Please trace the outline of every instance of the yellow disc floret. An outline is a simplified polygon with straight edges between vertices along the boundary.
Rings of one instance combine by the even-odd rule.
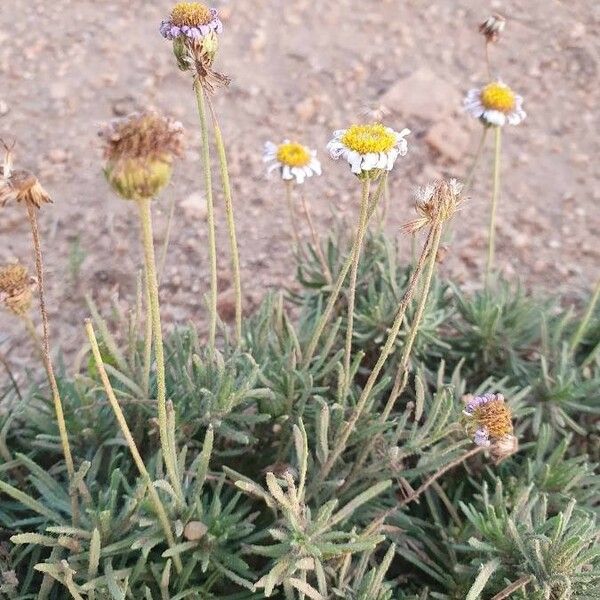
[[[170,19],[173,24],[179,27],[185,26],[194,27],[206,25],[214,18],[209,7],[201,3],[195,2],[178,2],[173,8],[171,12]]]
[[[480,406],[474,410],[473,415],[475,421],[481,427],[485,427],[492,438],[500,438],[513,432],[512,419],[512,414],[510,408],[501,400],[493,400]]]
[[[495,82],[489,84],[482,89],[480,97],[481,102],[486,109],[499,111],[503,113],[507,113],[514,109],[515,103],[515,94],[509,87],[500,83]]]
[[[346,131],[341,140],[346,147],[360,154],[377,153],[384,153],[389,151],[396,145],[397,141],[396,135],[386,127],[379,123],[364,125],[353,125]]]
[[[279,146],[277,150],[277,160],[284,165],[291,167],[303,167],[308,166],[311,160],[310,152],[301,144],[293,142],[287,142]]]

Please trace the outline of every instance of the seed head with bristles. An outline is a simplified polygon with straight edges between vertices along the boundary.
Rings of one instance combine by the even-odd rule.
[[[22,316],[26,314],[30,308],[32,297],[32,290],[35,283],[35,278],[31,277],[28,272],[26,267],[19,263],[13,263],[0,268],[0,303],[9,311],[18,316]]]
[[[44,204],[52,202],[50,197],[33,174],[28,171],[19,169],[13,171],[13,157],[12,152],[14,144],[11,146],[0,140],[5,152],[2,165],[0,167],[0,206],[3,206],[12,201],[21,202],[27,205],[33,206],[39,209]]]
[[[420,216],[416,219],[404,225],[402,228],[405,232],[413,233],[434,223],[439,224],[452,218],[456,212],[460,209],[462,202],[461,194],[463,186],[454,179],[446,180],[441,179],[422,188],[418,188],[415,193],[416,200],[415,207]]]
[[[506,22],[505,18],[495,12],[487,19],[479,25],[479,32],[484,35],[487,43],[492,43],[498,41],[502,32],[505,28]]]
[[[182,135],[183,129],[181,123],[165,117],[153,111],[146,111],[141,113],[134,113],[123,119],[113,121],[100,132],[104,145],[104,156],[106,160],[105,174],[110,184],[122,198],[135,200],[155,197],[165,186],[171,178],[173,157],[181,155],[182,149]]]

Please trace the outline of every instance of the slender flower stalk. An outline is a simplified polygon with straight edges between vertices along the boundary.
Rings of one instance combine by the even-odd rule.
[[[417,265],[411,277],[408,287],[400,304],[385,344],[375,365],[365,385],[352,414],[339,433],[327,460],[323,465],[316,480],[316,486],[321,485],[346,447],[349,438],[363,412],[382,369],[394,346],[405,317],[406,311],[416,291],[417,285],[429,254],[436,253],[440,242],[442,230],[440,223],[436,222],[431,227]]]
[[[242,314],[243,310],[242,301],[242,296],[241,275],[238,244],[235,224],[233,200],[226,151],[221,131],[213,104],[207,95],[207,101],[211,114],[213,123],[215,138],[215,142],[219,158],[221,176],[224,198],[226,219],[230,246],[231,264],[235,297],[235,317],[236,337],[238,344],[241,343],[242,335]]]
[[[62,402],[52,363],[50,347],[49,324],[45,299],[44,273],[42,252],[36,212],[37,208],[27,201],[26,206],[32,234],[41,318],[42,322],[42,353],[44,365],[50,385],[63,453],[69,478],[72,484],[75,473],[74,463],[70,447]],[[77,523],[79,519],[79,512],[77,496],[77,491],[71,484],[70,489],[71,504],[73,515],[73,524]]]
[[[368,222],[368,215],[370,191],[370,180],[365,178],[362,182],[362,190],[360,206],[359,221],[355,234],[354,242],[352,250],[352,264],[350,274],[348,297],[348,308],[344,360],[344,386],[342,392],[342,398],[346,398],[350,385],[350,369],[352,350],[352,343],[357,276],[361,253]]]
[[[218,288],[217,265],[216,234],[210,155],[209,135],[207,118],[205,93],[199,79],[196,78],[194,84],[201,129],[202,143],[202,157],[204,172],[205,189],[207,209],[208,242],[209,250],[210,278],[209,315],[209,350],[214,354],[217,323],[217,304]]]
[[[108,377],[91,321],[87,319],[85,323],[86,331],[96,365],[108,399],[129,449],[140,474],[146,485],[151,501],[164,533],[168,544],[171,549],[175,546],[175,540],[169,519],[163,504],[140,454],[134,439]],[[175,553],[173,557],[173,562],[178,573],[182,572],[183,566],[179,554]]]
[[[137,200],[138,210],[142,233],[142,241],[147,275],[146,280],[150,305],[150,312],[152,323],[153,338],[156,361],[157,395],[157,406],[160,440],[167,473],[180,503],[183,503],[183,494],[177,465],[176,450],[170,443],[167,422],[166,399],[165,364],[160,312],[158,284],[156,271],[151,212],[150,204],[151,200],[146,198]]]
[[[453,217],[461,203],[460,195],[461,187],[455,180],[449,182],[441,181],[420,191],[417,203],[417,209],[421,216],[404,227],[407,232],[414,232],[429,226],[428,236],[399,307],[385,344],[356,404],[353,413],[338,435],[332,451],[323,465],[317,480],[319,484],[323,482],[346,447],[349,438],[364,410],[383,367],[394,347],[408,307],[414,296],[429,257],[429,266],[422,294],[427,295],[430,286],[433,270],[445,223]]]
[[[490,276],[493,268],[495,251],[496,217],[500,186],[500,169],[501,147],[501,127],[495,126],[495,133],[494,157],[493,170],[493,185],[490,217],[488,250],[485,274],[485,289],[488,289],[489,285]]]
[[[313,221],[309,205],[307,201],[304,192],[300,194],[305,216],[308,224],[316,254],[327,282],[330,284],[332,282],[332,278],[321,244],[321,239],[317,231]]]
[[[153,235],[151,208],[151,199],[167,185],[171,177],[173,156],[181,153],[182,124],[152,112],[133,114],[119,121],[115,121],[101,132],[105,143],[104,153],[107,160],[105,172],[108,181],[118,194],[125,199],[134,201],[138,209],[143,250],[147,309],[146,336],[144,354],[144,391],[148,391],[151,350],[150,337],[153,341],[156,363],[157,395],[157,409],[161,449],[168,476],[179,502],[183,505],[183,494],[177,466],[177,451],[168,434],[166,403],[165,363],[160,313],[159,290]]]
[[[316,350],[319,341],[327,324],[332,316],[344,282],[352,265],[353,255],[352,251],[348,254],[335,282],[326,306],[316,326],[308,345],[303,361],[303,365],[307,366],[312,359]],[[367,227],[381,198],[381,194],[383,189],[381,183],[375,194],[368,214]]]

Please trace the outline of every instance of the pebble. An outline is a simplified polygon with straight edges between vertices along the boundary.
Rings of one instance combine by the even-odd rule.
[[[199,193],[193,193],[188,196],[179,204],[187,219],[198,219],[205,220],[207,216],[207,211],[206,200],[203,194]]]

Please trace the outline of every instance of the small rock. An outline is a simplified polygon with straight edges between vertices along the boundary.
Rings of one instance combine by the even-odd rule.
[[[48,160],[53,164],[61,164],[67,162],[69,156],[67,151],[63,149],[59,148],[54,148],[49,151],[48,156]]]
[[[398,81],[381,96],[380,103],[392,110],[405,116],[411,116],[434,122],[449,116],[458,110],[461,105],[461,96],[455,87],[428,69],[420,69],[408,77]]]
[[[206,219],[207,213],[206,200],[203,194],[197,193],[193,193],[183,200],[180,204],[180,206],[187,218],[201,219],[202,220]]]
[[[203,523],[199,521],[191,521],[186,524],[183,532],[183,536],[189,541],[195,541],[199,540],[206,534],[208,530],[207,526]]]
[[[308,122],[312,121],[315,116],[317,112],[317,106],[315,101],[312,97],[308,97],[303,100],[296,106],[295,111],[298,117],[304,122]]]
[[[448,118],[433,125],[426,134],[425,141],[434,151],[440,154],[443,158],[455,163],[460,161],[467,152],[469,147],[470,137],[467,131],[460,126],[455,119]]]
[[[0,117],[5,115],[9,113],[10,108],[8,104],[4,101],[0,99]]]

